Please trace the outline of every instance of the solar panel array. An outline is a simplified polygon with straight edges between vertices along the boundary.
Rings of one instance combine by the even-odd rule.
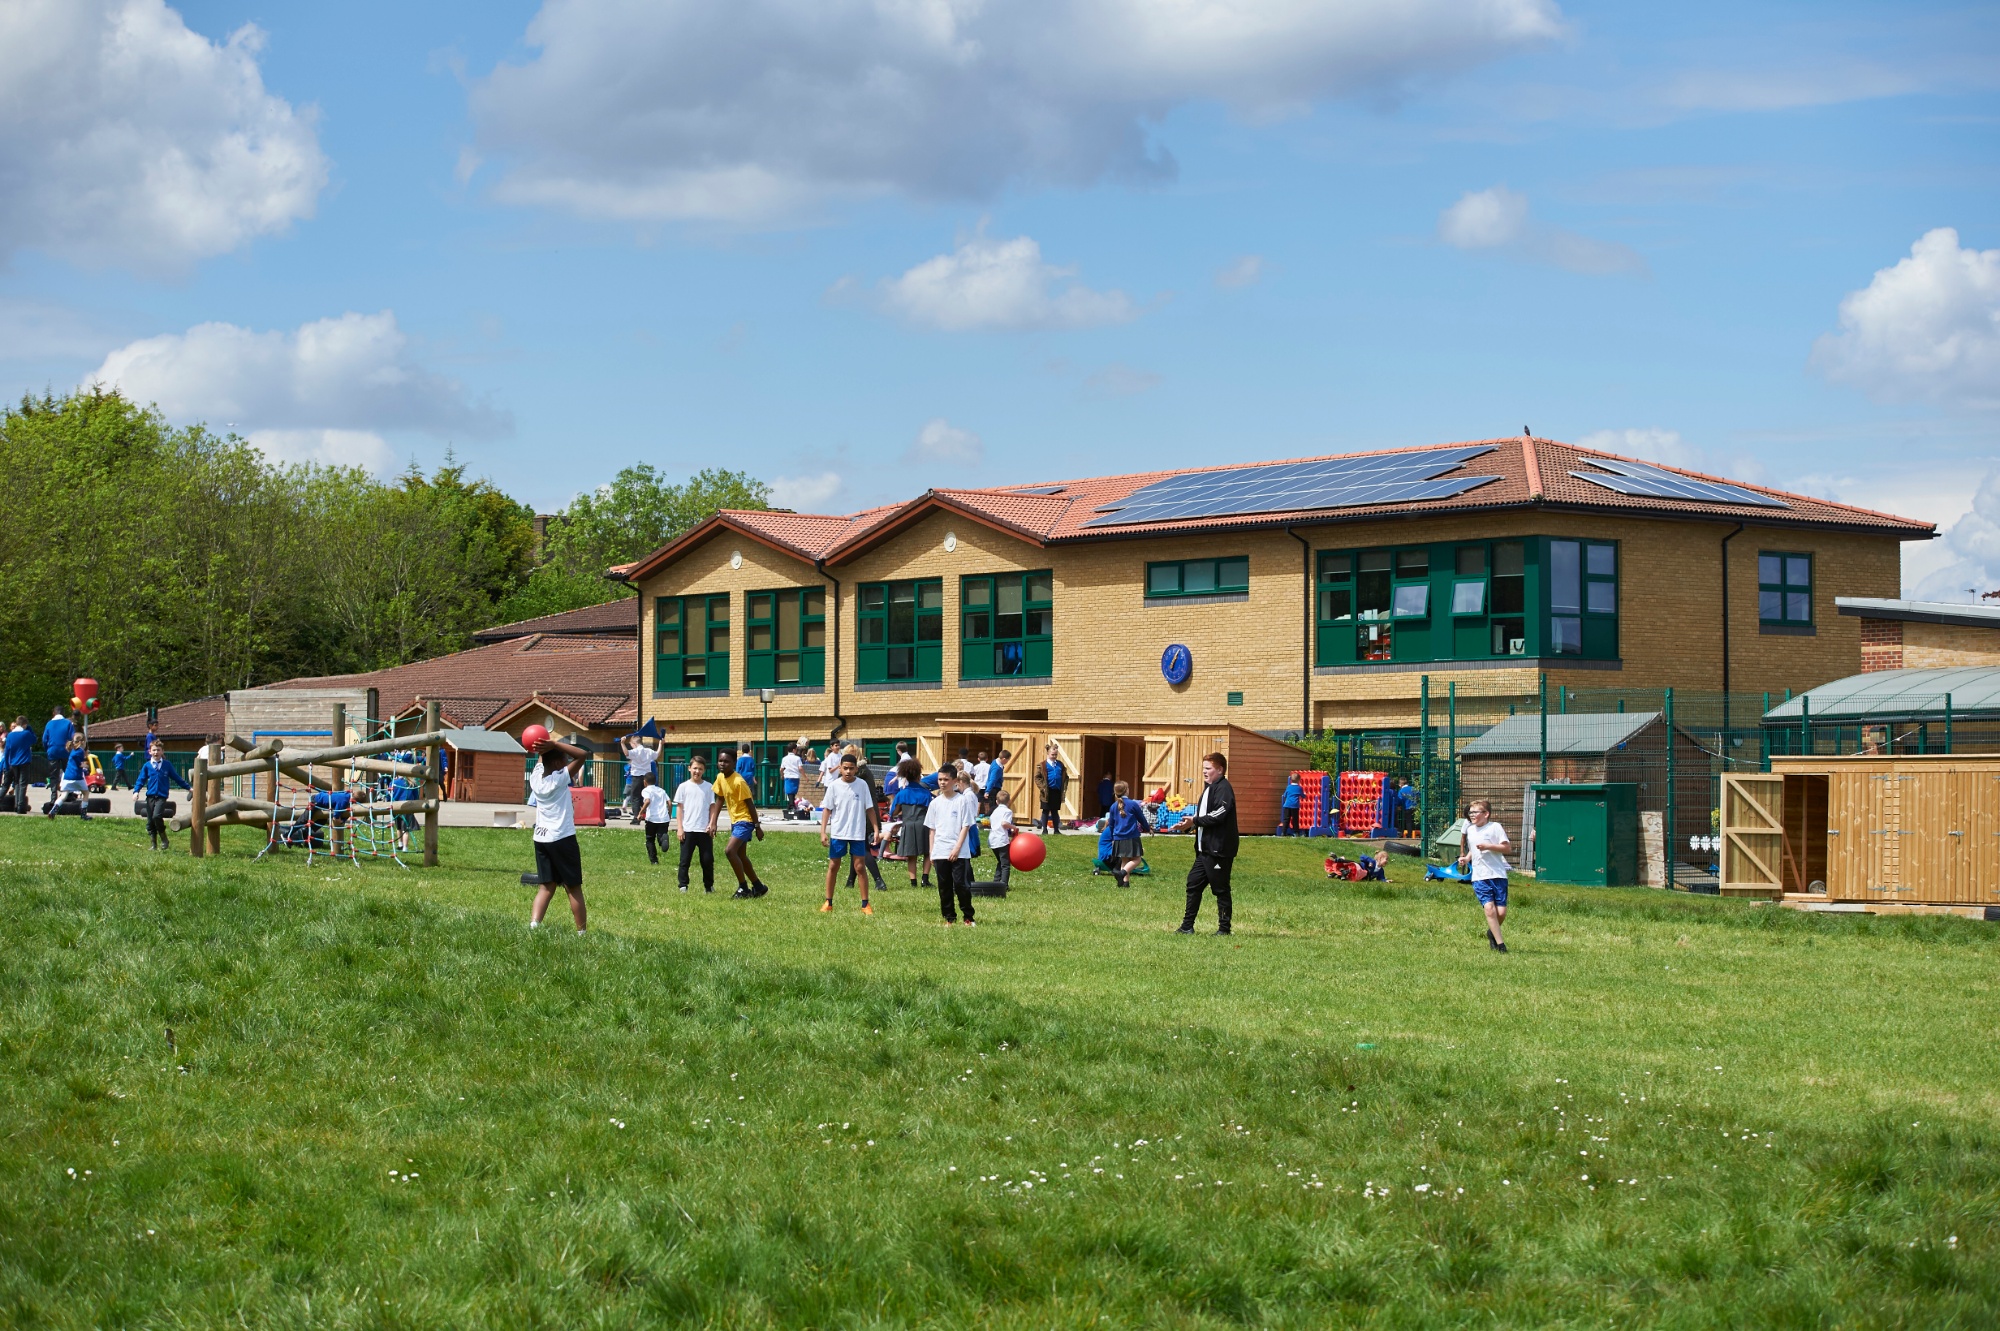
[[[1589,458],[1589,464],[1613,475],[1573,470],[1570,476],[1628,495],[1767,507],[1788,508],[1788,504],[1769,496],[1734,485],[1691,478],[1643,463],[1607,458]]]
[[[1470,460],[1495,450],[1489,445],[1242,467],[1177,475],[1141,488],[1096,510],[1104,515],[1083,524],[1090,526],[1311,510],[1449,498],[1502,478],[1494,475],[1441,476]]]

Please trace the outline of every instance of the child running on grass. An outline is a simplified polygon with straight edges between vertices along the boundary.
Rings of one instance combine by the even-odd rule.
[[[924,824],[930,835],[929,855],[936,875],[943,922],[947,927],[959,921],[954,912],[954,897],[967,927],[975,924],[970,885],[970,830],[978,815],[975,801],[962,797],[958,789],[959,774],[955,766],[948,763],[937,772],[938,793],[926,810]]]
[[[698,754],[689,759],[686,778],[675,791],[674,801],[680,812],[681,847],[678,864],[678,886],[683,893],[689,889],[689,872],[693,856],[699,851],[704,891],[712,893],[714,884],[714,834],[720,811],[712,786],[704,780],[705,760]]]
[[[859,778],[859,756],[851,750],[843,755],[838,777],[827,787],[821,830],[822,845],[828,851],[823,912],[831,912],[838,872],[843,859],[865,860],[873,858],[869,855],[870,840],[876,829],[877,815],[872,788]],[[869,875],[860,874],[861,908],[863,914],[873,915],[869,897]]]
[[[639,792],[640,814],[643,821],[649,863],[659,864],[659,848],[664,847],[671,851],[671,796],[650,772],[640,779],[641,787]]]
[[[530,928],[539,928],[558,884],[565,889],[578,936],[585,934],[587,922],[579,844],[576,836],[571,788],[588,756],[584,749],[550,738],[545,738],[534,748],[539,761],[528,779],[537,817],[533,834],[537,865],[535,873],[522,875],[522,884],[538,886],[531,912]]]
[[[69,739],[67,751],[63,757],[59,789],[56,774],[52,771],[50,779],[52,791],[50,801],[45,810],[46,816],[55,817],[58,805],[63,797],[73,793],[77,798],[79,815],[85,821],[89,820],[88,805],[89,795],[87,782],[89,757],[81,734],[75,734]]]
[[[764,835],[759,819],[752,788],[740,772],[740,760],[735,771],[730,768],[732,750],[724,749],[718,756],[719,773],[714,785],[715,798],[726,808],[731,825],[725,856],[738,881],[734,899],[762,898],[769,890],[758,877],[749,857],[749,846],[753,837],[761,841]]]
[[[1459,857],[1458,864],[1468,870],[1477,900],[1484,910],[1490,949],[1503,953],[1507,951],[1502,932],[1508,902],[1507,885],[1508,864],[1504,856],[1513,849],[1504,828],[1491,820],[1490,806],[1486,800],[1475,800],[1467,807],[1468,824],[1464,840],[1465,852]]]
[[[1112,855],[1115,865],[1113,876],[1120,887],[1129,887],[1131,874],[1141,865],[1143,857],[1142,836],[1147,827],[1143,805],[1129,798],[1129,785],[1123,781],[1114,783],[1114,800],[1108,813],[1110,821],[1109,829],[1112,839]]]
[[[150,747],[148,760],[138,770],[134,790],[143,800],[141,811],[147,820],[150,848],[162,851],[168,850],[168,836],[165,820],[165,810],[172,786],[177,785],[184,791],[191,789],[167,761],[163,744],[156,740]]]

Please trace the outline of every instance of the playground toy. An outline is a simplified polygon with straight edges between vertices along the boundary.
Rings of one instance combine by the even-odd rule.
[[[444,740],[438,703],[426,704],[422,733],[294,752],[286,749],[282,738],[268,737],[253,743],[232,735],[224,745],[205,745],[194,760],[188,811],[172,821],[174,830],[191,830],[190,853],[197,857],[219,852],[222,825],[262,825],[268,833],[259,857],[277,847],[300,846],[312,857],[318,853],[357,862],[361,856],[392,859],[400,866],[417,813],[423,815],[423,864],[437,865],[439,789],[441,774],[439,747]],[[222,792],[221,782],[238,777],[269,777],[271,799]],[[346,706],[334,704],[331,735],[338,739],[347,735]],[[223,748],[233,749],[241,757],[222,763]]]
[[[1046,856],[1046,845],[1037,833],[1025,831],[1016,831],[1008,846],[1010,867],[1015,871],[1032,872],[1044,863]]]
[[[545,727],[537,724],[524,727],[521,738],[521,745],[532,754],[543,744],[550,739],[550,731]]]
[[[1324,862],[1326,874],[1330,878],[1348,881],[1386,881],[1386,871],[1376,857],[1364,855],[1352,860],[1338,855],[1329,855]]]

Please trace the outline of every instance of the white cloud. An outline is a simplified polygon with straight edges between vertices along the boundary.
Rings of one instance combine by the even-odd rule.
[[[1329,98],[1382,95],[1554,40],[1564,29],[1554,0],[1040,0],[1011,4],[948,0],[546,0],[524,36],[536,53],[521,64],[501,64],[470,92],[479,149],[502,163],[499,198],[599,217],[760,219],[795,212],[818,198],[889,191],[930,198],[987,198],[1011,182],[1081,185],[1108,178],[1156,180],[1173,175],[1173,157],[1153,139],[1153,128],[1177,105],[1217,102],[1254,117],[1294,114]]]
[[[1085,381],[1086,391],[1105,396],[1133,396],[1150,390],[1161,382],[1161,376],[1157,373],[1119,363],[1113,363],[1092,374]]]
[[[983,460],[984,446],[981,437],[973,431],[953,426],[945,418],[935,418],[924,425],[915,440],[905,452],[903,459],[906,463],[943,465],[961,468],[977,468]]]
[[[1915,594],[1924,599],[1965,602],[1978,600],[1983,593],[2000,590],[2000,471],[1988,473],[1975,493],[1971,510],[1954,522],[1943,534],[1940,542],[1951,562],[1922,580]]]
[[[1139,311],[1122,291],[1095,291],[1073,280],[1077,269],[1045,263],[1038,243],[1028,236],[993,241],[980,234],[962,243],[954,252],[929,259],[882,285],[883,306],[913,324],[948,331],[1058,329],[1076,329],[1131,321]]]
[[[1257,283],[1262,277],[1264,262],[1260,255],[1245,255],[1226,265],[1215,274],[1215,285],[1225,289],[1240,289]]]
[[[1652,427],[1598,430],[1582,436],[1576,443],[1582,447],[1757,484],[1771,484],[1768,470],[1757,459],[1746,454],[1721,453],[1689,444],[1678,431]]]
[[[1937,227],[1916,241],[1909,257],[1876,272],[1869,285],[1844,297],[1839,310],[1840,331],[1822,336],[1815,345],[1812,362],[1831,380],[1854,385],[1877,399],[1929,401],[1949,406],[1989,409],[2000,405],[2000,250],[1980,251],[1961,247],[1956,230]]]
[[[844,479],[838,471],[828,471],[820,473],[796,476],[778,476],[771,483],[771,502],[774,507],[791,509],[802,512],[820,511],[844,489]]]
[[[283,463],[309,463],[345,467],[359,467],[378,475],[386,475],[392,470],[395,459],[387,441],[372,431],[331,429],[305,430],[251,430],[245,440],[273,461]]]
[[[461,384],[422,367],[390,310],[371,315],[349,314],[304,324],[294,331],[257,331],[225,323],[204,323],[185,332],[138,340],[111,352],[88,381],[116,387],[136,402],[154,403],[175,422],[199,421],[265,439],[279,456],[370,456],[367,438],[386,430],[416,430],[440,437],[489,438],[511,430],[511,420],[503,413],[470,402]]]
[[[247,24],[219,45],[192,31],[160,0],[13,0],[0,6],[0,258],[28,247],[83,263],[168,272],[309,217],[328,173],[310,117],[265,91],[257,61],[263,34]]]
[[[1644,260],[1628,246],[1590,237],[1532,219],[1527,197],[1502,185],[1467,193],[1440,213],[1437,235],[1447,246],[1470,251],[1490,250],[1588,275],[1644,274],[1647,270]]]

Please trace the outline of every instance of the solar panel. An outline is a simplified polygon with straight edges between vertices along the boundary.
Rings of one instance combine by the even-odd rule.
[[[1469,447],[1262,465],[1179,475],[1143,487],[1122,498],[1097,507],[1102,515],[1084,524],[1090,526],[1308,510],[1448,498],[1496,480],[1499,476],[1441,476],[1474,458],[1494,451],[1492,446]]]
[[[1569,472],[1572,477],[1593,483],[1622,494],[1718,503],[1788,508],[1788,504],[1763,494],[1734,485],[1691,478],[1643,463],[1607,458],[1589,458],[1589,464],[1613,475],[1582,471]]]

